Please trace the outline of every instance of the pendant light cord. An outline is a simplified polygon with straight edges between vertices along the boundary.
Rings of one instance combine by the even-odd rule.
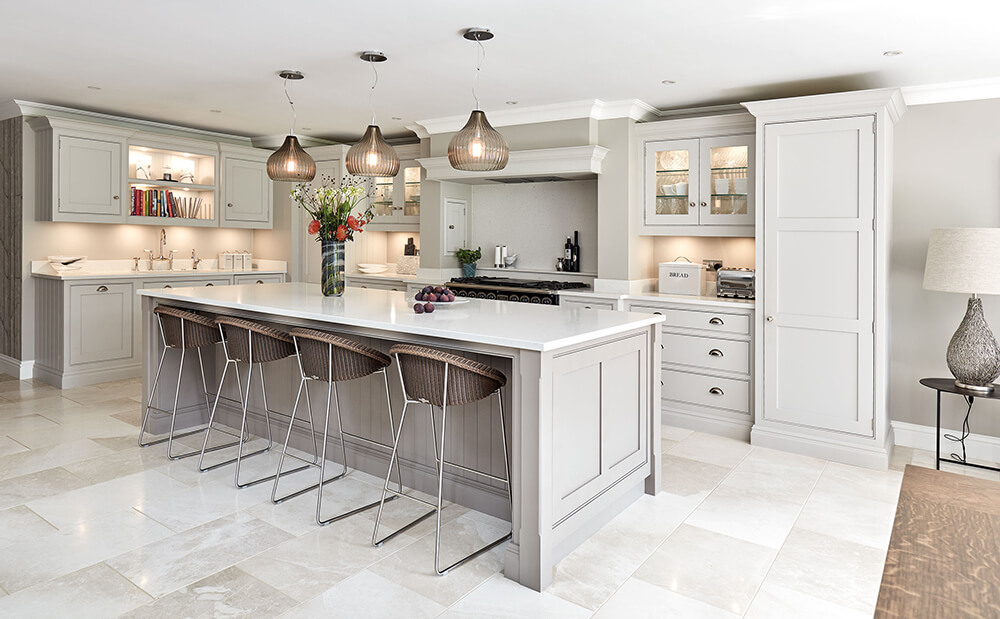
[[[297,121],[297,114],[294,107],[294,104],[289,94],[287,85],[288,83],[288,78],[284,78],[283,89],[289,104],[292,111],[293,117],[292,124],[290,128],[289,135],[294,135],[294,127]]]
[[[376,116],[373,104],[373,98],[378,79],[377,69],[373,61],[369,59],[369,63],[373,71],[374,76],[369,95],[369,103],[371,114],[371,125],[376,125]]]
[[[477,55],[477,66],[472,89],[472,93],[476,102],[476,110],[480,109],[480,104],[476,89],[482,65],[484,62],[486,53],[481,41],[477,35],[476,40],[478,46]]]

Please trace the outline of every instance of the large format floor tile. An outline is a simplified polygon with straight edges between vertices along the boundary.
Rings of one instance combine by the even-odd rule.
[[[276,616],[294,606],[295,601],[237,568],[231,567],[171,593],[148,605],[137,608],[122,617],[157,619],[167,617],[211,617],[221,619],[235,617],[258,618],[264,619]]]
[[[38,585],[0,599],[0,616],[32,618],[64,617],[101,619],[114,616],[151,601],[150,597],[140,589],[103,563],[99,563],[64,576],[54,581]]]
[[[741,615],[736,614],[636,578],[630,578],[600,609],[593,617],[602,619],[633,618],[689,617],[703,619],[734,619]]]
[[[444,611],[445,607],[404,586],[365,570],[333,586],[320,595],[282,615],[282,619],[309,619],[319,617],[330,619],[376,619],[404,615],[409,619],[420,619],[436,617]]]
[[[442,615],[442,619],[479,619],[485,617],[500,619],[516,619],[526,617],[543,617],[547,619],[586,619],[592,615],[591,611],[546,592],[539,593],[522,586],[504,577],[500,574],[496,574],[452,606]]]

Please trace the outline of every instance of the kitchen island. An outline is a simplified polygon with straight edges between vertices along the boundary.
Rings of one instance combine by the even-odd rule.
[[[608,311],[564,310],[553,307],[476,299],[418,316],[403,292],[348,287],[343,297],[323,297],[317,285],[300,283],[272,284],[142,291],[144,401],[148,396],[162,347],[152,309],[162,303],[209,313],[239,316],[283,327],[302,326],[335,332],[384,351],[399,341],[444,349],[496,367],[509,377],[502,394],[507,408],[513,496],[512,539],[506,550],[504,575],[538,591],[550,584],[554,565],[639,496],[658,492],[660,481],[660,316]],[[495,399],[449,408],[449,460],[493,474],[503,474]],[[344,384],[340,391],[346,430],[387,444],[393,436],[384,415],[385,397],[380,381],[361,379]],[[428,493],[435,488],[430,421],[417,410],[413,426],[409,426],[400,447],[405,485]],[[446,476],[446,499],[507,518],[504,487],[461,472]],[[270,408],[289,412],[298,384],[298,370],[294,358],[265,365]],[[389,455],[348,440],[351,466],[384,477]],[[208,420],[204,400],[194,388],[181,393],[178,425],[191,426]],[[163,371],[154,404],[166,409],[173,401],[173,377],[177,371],[175,355],[169,355]],[[205,360],[210,390],[222,365],[221,348]],[[390,371],[391,404],[397,420],[402,400],[397,373]],[[255,434],[261,435],[263,402],[256,396],[249,402],[256,419]],[[220,418],[232,424],[238,409],[220,402]],[[196,363],[184,373],[186,385],[199,384]],[[292,436],[298,446],[311,445],[304,434]],[[326,400],[318,388],[316,384],[314,403]],[[235,384],[223,390],[224,395],[236,396]],[[323,413],[314,407],[316,419]]]

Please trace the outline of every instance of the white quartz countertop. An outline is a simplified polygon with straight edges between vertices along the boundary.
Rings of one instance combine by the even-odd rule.
[[[191,259],[175,259],[173,271],[166,268],[148,269],[148,261],[144,259],[140,261],[140,271],[133,271],[133,260],[84,261],[80,269],[57,271],[46,261],[32,261],[32,276],[44,278],[64,280],[89,279],[142,279],[179,278],[186,279],[224,275],[286,273],[286,265],[285,261],[269,260],[254,260],[256,265],[253,269],[223,270],[217,268],[217,259],[204,259],[197,269],[193,269]]]
[[[190,302],[260,313],[367,328],[536,351],[549,351],[663,322],[664,318],[658,315],[621,312],[603,312],[472,298],[468,303],[444,307],[436,303],[436,311],[430,314],[414,314],[412,304],[403,292],[347,287],[343,297],[323,297],[319,285],[296,282],[280,284],[245,285],[208,288],[175,288],[167,290],[140,290],[138,294],[161,299]]]

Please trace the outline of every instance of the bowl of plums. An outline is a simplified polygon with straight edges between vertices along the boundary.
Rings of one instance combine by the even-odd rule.
[[[413,306],[413,311],[417,314],[432,313],[437,309],[445,309],[470,302],[468,298],[456,298],[455,293],[446,287],[438,286],[427,286],[417,293],[414,298],[416,302]]]

